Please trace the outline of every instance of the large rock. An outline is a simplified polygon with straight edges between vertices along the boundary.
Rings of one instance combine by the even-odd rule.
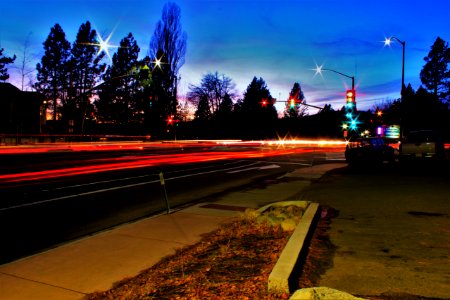
[[[297,290],[290,298],[290,300],[365,300],[365,298],[359,298],[352,295],[348,293],[325,287],[315,287],[313,288],[306,288]]]

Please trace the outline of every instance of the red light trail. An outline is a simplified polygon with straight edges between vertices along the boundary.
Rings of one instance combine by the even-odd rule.
[[[117,158],[99,159],[89,165],[77,167],[71,167],[49,170],[16,173],[0,175],[0,181],[5,183],[12,182],[19,182],[87,174],[125,169],[140,168],[169,164],[182,164],[200,162],[215,161],[231,159],[249,159],[305,153],[314,151],[310,141],[305,143],[284,141],[282,142],[251,142],[229,141],[200,141],[195,143],[196,146],[203,144],[211,146],[212,144],[223,145],[230,148],[225,150],[217,151],[203,151],[175,154],[147,155],[121,157]],[[108,150],[115,149],[119,150],[130,149],[142,149],[144,143],[123,143],[119,144],[111,144],[106,146],[102,145],[84,144],[70,145],[78,151],[82,151],[88,149],[95,149]],[[15,152],[13,148],[3,149],[2,153],[23,153],[24,150],[28,153],[35,153],[34,150],[45,151],[54,151],[62,148],[44,146],[37,149],[29,148],[21,148]],[[330,147],[330,151],[342,151],[344,143],[326,143],[318,141],[315,145],[321,147]],[[193,144],[181,143],[172,143],[169,147],[185,147]],[[242,147],[238,148],[232,148],[229,146],[253,146],[263,147],[256,150]],[[152,147],[168,147],[169,144],[154,144],[153,142]]]

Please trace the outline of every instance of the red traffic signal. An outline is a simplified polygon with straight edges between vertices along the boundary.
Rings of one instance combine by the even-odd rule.
[[[175,121],[173,116],[169,116],[166,121],[167,123],[167,125],[173,125],[173,124]]]
[[[349,90],[347,90],[346,93],[346,102],[349,103],[355,103],[355,90],[353,89]]]
[[[260,102],[262,107],[267,107],[268,103],[268,102],[267,98],[263,98],[261,102]]]

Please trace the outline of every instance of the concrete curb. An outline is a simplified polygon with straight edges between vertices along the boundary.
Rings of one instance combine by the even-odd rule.
[[[318,213],[319,209],[319,203],[311,203],[308,207],[281,254],[268,279],[268,291],[275,292],[290,293],[289,281],[304,246],[306,247],[307,238],[312,230],[312,224]]]

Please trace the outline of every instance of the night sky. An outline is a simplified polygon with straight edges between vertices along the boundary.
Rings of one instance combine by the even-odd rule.
[[[402,45],[394,41],[389,48],[384,46],[384,38],[394,36],[406,43],[405,83],[416,89],[420,86],[419,74],[424,64],[423,59],[438,36],[450,42],[450,0],[411,1],[383,0],[370,1],[350,0],[330,1],[240,0],[180,0],[174,2],[180,5],[183,29],[187,34],[187,51],[184,65],[180,71],[180,93],[184,96],[188,91],[189,84],[199,84],[202,76],[209,72],[217,72],[232,78],[236,85],[237,94],[242,95],[254,76],[265,80],[274,98],[285,101],[295,81],[301,84],[307,103],[320,106],[330,102],[334,109],[340,109],[345,101],[345,90],[351,86],[351,80],[332,72],[315,73],[316,65],[355,77],[358,109],[369,109],[385,101],[399,98],[401,85]],[[54,24],[59,23],[65,32],[68,41],[72,43],[81,24],[89,20],[97,31],[105,38],[112,33],[110,43],[115,46],[131,31],[141,49],[140,57],[147,55],[149,43],[156,24],[161,18],[162,9],[167,0],[16,0],[1,2],[0,23],[0,47],[5,49],[4,54],[8,56],[17,55],[16,64],[7,66],[12,77],[8,81],[20,87],[18,68],[22,65],[25,40],[29,40],[27,67],[33,70],[43,53],[43,44]],[[281,102],[277,107],[279,111],[283,109]],[[310,114],[315,113],[314,109],[309,109]]]

